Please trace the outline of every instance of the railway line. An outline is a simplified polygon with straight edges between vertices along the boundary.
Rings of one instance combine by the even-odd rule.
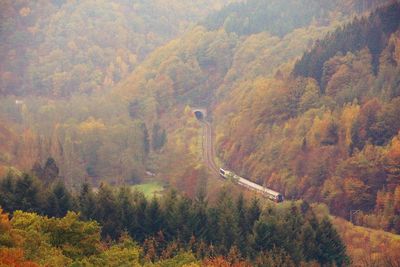
[[[214,160],[215,156],[215,152],[213,144],[212,133],[212,128],[210,123],[204,120],[200,120],[200,122],[203,126],[202,140],[203,159],[205,162],[207,166],[212,172],[214,174],[218,176],[219,176],[219,169],[216,164]]]
[[[236,183],[241,186],[247,189],[260,193],[273,201],[278,202],[283,202],[283,197],[280,193],[267,188],[237,175],[230,171],[228,171],[218,167],[214,160],[215,158],[215,149],[213,143],[213,135],[211,123],[202,118],[199,120],[203,127],[202,132],[202,147],[203,159],[205,163],[211,172],[216,175],[220,178],[224,179],[228,179],[233,178]]]

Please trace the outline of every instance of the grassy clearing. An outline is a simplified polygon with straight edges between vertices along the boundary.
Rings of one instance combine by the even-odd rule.
[[[137,190],[143,193],[147,199],[151,199],[154,195],[158,196],[161,195],[161,194],[164,189],[163,185],[157,182],[149,182],[151,183],[147,183],[135,185],[131,187],[133,190]]]

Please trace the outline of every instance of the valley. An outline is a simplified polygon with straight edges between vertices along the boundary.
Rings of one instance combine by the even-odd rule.
[[[11,266],[355,266],[397,266],[399,262],[400,200],[400,5],[399,0],[324,0],[166,1],[162,0],[6,1],[0,4],[0,265]],[[279,206],[248,187],[259,191],[267,188],[281,195]],[[221,168],[233,175],[221,175]],[[36,224],[34,233],[28,231]]]

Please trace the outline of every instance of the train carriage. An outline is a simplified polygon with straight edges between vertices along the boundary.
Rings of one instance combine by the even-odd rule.
[[[256,191],[260,193],[264,196],[273,201],[278,203],[283,201],[284,199],[282,194],[273,190],[267,188],[257,184],[237,175],[234,172],[226,170],[222,168],[220,168],[219,172],[221,176],[225,179],[231,179],[238,184],[247,188],[251,190]]]

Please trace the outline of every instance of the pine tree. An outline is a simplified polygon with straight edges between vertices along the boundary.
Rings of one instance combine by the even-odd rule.
[[[59,174],[59,169],[55,161],[52,157],[49,157],[47,160],[43,169],[43,174],[40,178],[42,179],[43,183],[48,185],[49,184],[53,183],[55,181]]]
[[[11,212],[15,210],[15,179],[11,173],[8,173],[4,179],[0,181],[0,206],[7,212]]]
[[[201,240],[205,240],[207,238],[208,232],[207,233],[208,227],[207,229],[208,222],[207,211],[208,203],[207,203],[205,195],[203,191],[199,191],[195,200],[193,207],[193,212],[191,226],[192,224],[193,233],[196,238]]]
[[[54,216],[58,217],[62,217],[66,215],[68,211],[72,209],[72,201],[73,203],[72,197],[66,188],[64,184],[60,180],[54,187],[52,193],[57,201],[57,205],[58,209],[54,214]]]
[[[316,242],[316,233],[310,223],[306,223],[302,228],[301,233],[301,239],[302,243],[301,247],[303,251],[302,253],[306,261],[310,261],[316,259],[319,252],[318,251],[318,245]]]
[[[160,231],[163,225],[163,221],[162,214],[158,200],[154,197],[146,209],[145,220],[146,233],[153,236]]]
[[[166,224],[164,228],[164,233],[166,237],[168,240],[172,240],[177,235],[177,231],[179,226],[177,223],[176,218],[176,214],[177,194],[176,190],[171,190],[164,196],[163,207],[165,224]]]
[[[15,199],[15,204],[14,208],[17,210],[21,210],[31,212],[36,212],[41,213],[42,209],[42,201],[39,195],[40,189],[40,185],[37,180],[36,180],[31,176],[27,174],[23,174],[23,176],[17,179],[15,186],[15,191],[14,195]]]
[[[330,264],[334,263],[338,266],[344,266],[349,264],[349,258],[346,254],[346,248],[335,229],[333,227],[328,218],[324,218],[321,223],[320,223],[316,232],[316,241],[318,245],[318,254],[316,258],[320,264]]]
[[[49,192],[46,201],[45,214],[50,217],[58,217],[59,209],[58,202],[55,195],[51,192]]]
[[[153,150],[159,150],[163,147],[166,142],[166,138],[167,138],[165,129],[161,129],[160,125],[157,123],[155,124],[154,124],[152,132],[152,144]]]
[[[219,246],[223,254],[227,254],[233,245],[237,245],[238,237],[238,227],[237,222],[235,219],[235,210],[231,195],[225,190],[222,190],[218,198],[217,209],[219,214],[218,223],[218,234],[220,241]]]
[[[131,198],[131,194],[129,188],[127,187],[121,187],[118,193],[117,200],[118,212],[121,224],[125,232],[126,231],[128,231],[132,235],[135,228],[136,219],[134,209]]]
[[[135,201],[134,208],[136,220],[134,224],[133,235],[134,239],[140,242],[144,241],[148,232],[147,229],[147,224],[146,213],[148,206],[148,202],[142,193],[137,193],[135,196]]]
[[[207,212],[208,223],[207,226],[207,232],[206,239],[208,244],[218,244],[220,241],[220,237],[218,233],[220,232],[219,228],[219,224],[220,216],[219,210],[214,207],[210,207]],[[213,249],[215,249],[214,246]]]
[[[270,250],[273,248],[276,242],[276,226],[274,223],[270,222],[265,222],[262,220],[258,220],[255,224],[253,230],[253,243],[252,247],[256,252],[260,252]]]
[[[96,205],[94,214],[94,218],[102,225],[102,237],[109,237],[115,240],[121,234],[121,230],[120,219],[118,216],[118,207],[113,193],[110,187],[103,183],[102,183],[97,194],[96,199]]]
[[[80,194],[78,198],[78,204],[80,212],[81,218],[85,220],[89,220],[94,218],[94,214],[96,205],[95,201],[95,197],[92,191],[92,189],[88,183],[83,183],[81,189]]]
[[[251,228],[249,228],[249,223],[247,222],[246,209],[247,209],[245,200],[242,193],[241,193],[238,198],[236,202],[236,216],[235,220],[237,221],[238,227],[238,247],[241,253],[245,256],[247,255],[248,242],[247,237],[251,230]]]
[[[281,238],[281,244],[285,249],[291,256],[295,263],[299,263],[302,259],[302,255],[300,238],[301,228],[304,223],[304,219],[297,206],[293,202],[291,206],[285,216],[283,222],[283,226],[281,226],[281,230],[284,234],[285,238]]]
[[[249,229],[252,229],[255,223],[259,218],[261,214],[261,210],[260,206],[259,201],[257,198],[253,198],[247,213],[247,220]]]
[[[177,206],[177,215],[175,218],[176,221],[178,226],[178,234],[177,238],[182,241],[185,245],[186,244],[188,243],[192,235],[192,230],[190,227],[190,223],[192,220],[192,214],[191,201],[189,198],[183,197],[178,201]]]

